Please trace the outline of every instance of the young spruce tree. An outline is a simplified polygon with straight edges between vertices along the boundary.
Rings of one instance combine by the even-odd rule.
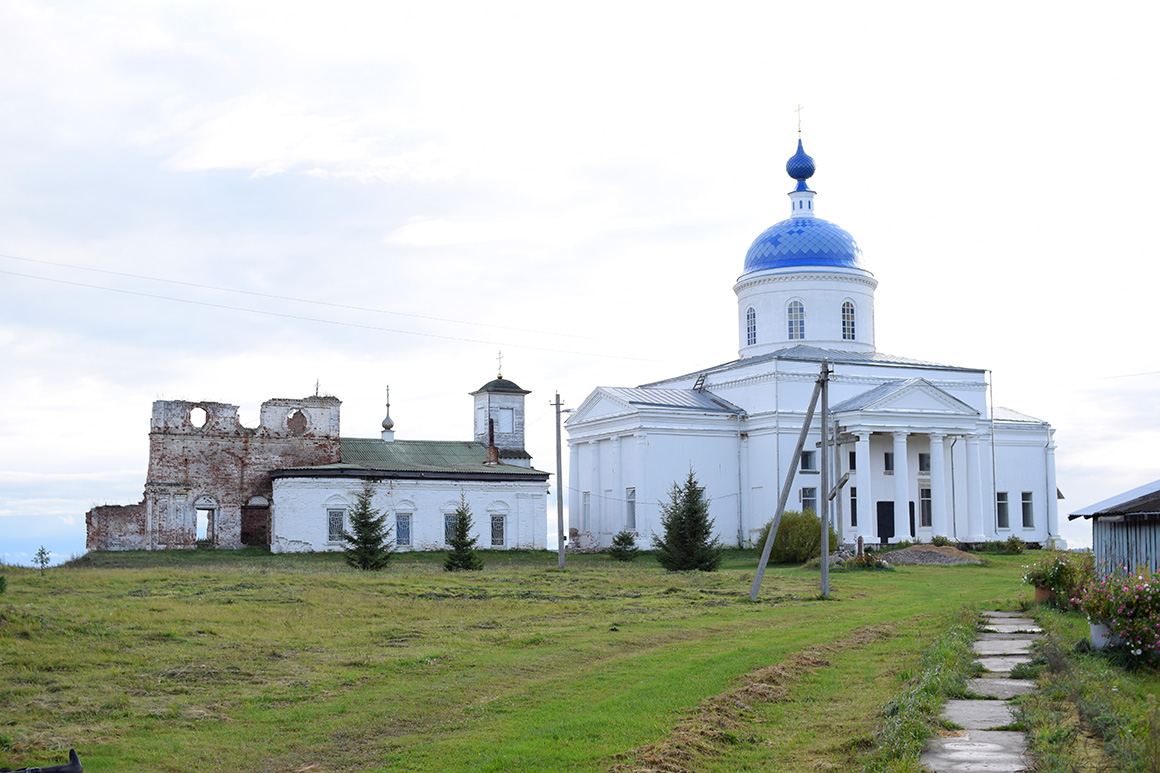
[[[692,468],[683,484],[674,483],[670,495],[670,501],[662,504],[661,522],[664,528],[664,537],[653,535],[653,546],[656,550],[659,563],[669,571],[690,570],[715,571],[723,559],[723,548],[712,534],[714,522],[708,513],[708,506]]]
[[[344,558],[347,564],[361,570],[380,570],[386,568],[393,550],[389,540],[392,529],[386,525],[386,516],[372,506],[375,485],[368,479],[364,479],[362,489],[350,514],[351,532],[343,531],[343,538],[346,543],[344,550]]]
[[[484,561],[476,554],[475,546],[477,541],[475,537],[470,536],[473,525],[470,507],[466,502],[465,498],[461,493],[461,502],[455,511],[451,537],[449,541],[450,551],[444,562],[445,571],[470,570],[482,570]]]

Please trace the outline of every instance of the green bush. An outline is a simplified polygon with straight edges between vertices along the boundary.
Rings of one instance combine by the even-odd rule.
[[[1010,554],[1017,555],[1024,553],[1026,546],[1023,540],[1021,540],[1018,536],[1012,535],[1005,541],[1005,551]]]
[[[1053,551],[1043,556],[1034,563],[1026,567],[1022,578],[1026,584],[1051,590],[1057,594],[1056,603],[1065,608],[1078,604],[1086,586],[1091,582],[1094,574],[1093,557],[1090,553],[1072,553]]]
[[[715,571],[723,559],[723,548],[713,533],[714,521],[709,515],[708,503],[691,468],[684,484],[673,483],[670,493],[670,501],[661,505],[661,523],[664,529],[663,536],[654,535],[653,542],[658,562],[668,571],[692,570]]]
[[[952,546],[952,541],[947,537],[942,535],[938,535],[933,538],[931,544],[935,546]]]
[[[607,552],[613,560],[624,562],[630,562],[635,560],[639,551],[636,545],[634,533],[626,530],[618,533],[614,536],[610,547]]]
[[[788,563],[803,563],[821,555],[821,520],[811,509],[804,512],[790,511],[784,512],[770,552],[770,562],[777,564]],[[762,529],[758,537],[757,545],[763,547],[772,523],[770,520]],[[829,534],[830,552],[838,548],[838,536],[831,527]]]

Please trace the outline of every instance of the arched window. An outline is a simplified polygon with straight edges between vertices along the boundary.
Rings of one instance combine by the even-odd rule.
[[[842,334],[843,340],[855,340],[855,309],[853,303],[849,301],[845,301],[842,306]]]
[[[805,313],[803,304],[799,300],[794,300],[789,303],[787,311],[788,323],[788,336],[790,340],[797,340],[804,339],[805,321]]]
[[[754,307],[749,307],[746,312],[746,325],[747,345],[751,346],[756,344],[756,313]]]

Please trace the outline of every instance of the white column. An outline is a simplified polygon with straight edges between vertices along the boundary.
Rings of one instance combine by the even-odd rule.
[[[616,514],[611,519],[608,530],[618,534],[624,527],[625,508],[624,499],[625,494],[623,480],[623,466],[621,458],[621,436],[613,436],[612,441],[611,455],[613,486],[613,499],[608,504],[610,513]]]
[[[907,458],[907,431],[893,432],[894,476],[894,509],[895,531],[894,542],[910,539],[909,514],[909,476]]]
[[[966,436],[966,447],[967,467],[965,484],[967,488],[967,535],[964,541],[978,543],[987,541],[983,530],[979,447],[979,439],[977,435],[971,434]]]
[[[753,519],[752,509],[743,505],[751,495],[751,488],[749,468],[749,454],[748,433],[743,433],[740,438],[739,455],[739,477],[738,508],[739,530],[742,544],[750,539],[751,523]]]
[[[871,542],[877,542],[877,522],[876,507],[872,483],[870,444],[871,432],[857,432],[855,447],[855,457],[856,465],[855,478],[859,511],[859,525],[852,537],[856,540],[857,535],[868,537]]]
[[[949,536],[950,532],[947,525],[945,460],[944,455],[944,447],[945,435],[938,433],[930,433],[931,498],[932,518],[932,536]]]
[[[654,502],[656,498],[650,498],[647,487],[646,473],[648,469],[648,448],[647,437],[645,433],[636,434],[636,455],[634,468],[635,472],[637,533],[641,535],[650,535],[652,531],[661,532],[660,523],[653,523],[653,514],[656,510],[648,504]]]
[[[1045,448],[1046,482],[1047,491],[1046,496],[1045,508],[1047,523],[1047,543],[1045,547],[1061,549],[1066,549],[1066,543],[1060,544],[1062,541],[1059,533],[1058,516],[1057,488],[1055,466],[1055,445],[1051,438]]]
[[[594,544],[601,546],[601,534],[604,530],[606,519],[605,510],[607,505],[603,498],[603,488],[606,475],[604,468],[605,461],[601,443],[598,439],[592,441],[594,462],[591,486],[591,507],[592,521],[590,530]]]
[[[579,532],[581,527],[580,476],[580,457],[582,444],[573,444],[570,440],[568,444],[569,462],[569,477],[567,483],[568,505],[566,529],[574,528]],[[558,485],[564,485],[563,481],[557,481]]]

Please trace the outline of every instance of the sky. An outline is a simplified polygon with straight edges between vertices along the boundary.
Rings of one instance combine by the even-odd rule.
[[[0,562],[27,564],[42,544],[59,560],[84,552],[84,513],[95,504],[139,502],[144,487],[151,402],[160,398],[236,403],[250,426],[265,399],[325,393],[341,398],[343,435],[376,437],[388,384],[398,439],[466,439],[472,432],[472,392],[498,372],[527,389],[527,444],[536,467],[554,471],[554,393],[574,408],[597,386],[633,386],[737,357],[735,282],[752,239],[788,214],[786,163],[800,134],[814,159],[818,214],[854,234],[876,279],[876,343],[880,352],[991,371],[994,403],[1047,420],[1055,426],[1061,515],[1160,477],[1151,439],[1160,427],[1160,349],[1151,341],[1159,266],[1153,219],[1160,210],[1156,30],[1160,10],[1146,3],[725,3],[225,2],[0,2]],[[1090,544],[1089,525],[1062,526],[1071,544]]]

